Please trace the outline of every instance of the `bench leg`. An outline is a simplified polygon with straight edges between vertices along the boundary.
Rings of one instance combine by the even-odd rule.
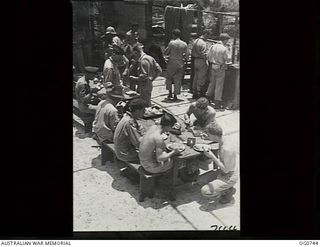
[[[179,166],[178,165],[174,165],[172,169],[169,174],[170,179],[169,190],[169,196],[168,194],[169,200],[174,201],[176,200],[176,194],[175,187],[178,175],[178,170]]]
[[[104,146],[102,144],[101,149],[101,165],[106,165],[104,164],[108,161],[112,161],[110,162],[114,163],[114,156],[113,152],[109,150]]]
[[[154,188],[155,182],[154,177],[150,177],[148,178],[143,175],[140,175],[139,195],[139,202],[144,201],[145,197],[153,198],[154,192]]]

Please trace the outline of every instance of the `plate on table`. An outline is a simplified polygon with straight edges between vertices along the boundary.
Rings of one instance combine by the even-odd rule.
[[[127,91],[124,93],[130,96],[138,94],[134,91],[130,90],[131,91]]]
[[[169,143],[167,146],[168,149],[172,151],[173,150],[177,149],[181,152],[185,150],[185,145],[182,143]]]
[[[161,135],[163,139],[164,140],[168,139],[168,135],[164,133],[161,134]]]
[[[205,148],[207,148],[211,149],[210,145],[206,144],[195,144],[193,147],[194,150],[199,152],[203,152],[204,147]]]

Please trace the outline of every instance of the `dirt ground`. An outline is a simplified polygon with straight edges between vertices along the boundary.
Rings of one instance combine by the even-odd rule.
[[[100,151],[95,140],[83,137],[83,130],[82,121],[74,114],[73,140],[74,146],[74,159],[73,163],[74,179],[74,196],[73,200],[74,206],[74,231],[155,231],[178,230],[215,230],[218,226],[235,227],[238,231],[240,227],[240,180],[235,187],[237,191],[232,202],[224,205],[206,199],[201,196],[199,189],[187,184],[182,185],[177,188],[177,201],[168,201],[166,197],[166,188],[165,183],[156,190],[154,198],[146,198],[144,202],[138,202],[138,185],[132,183],[126,178],[120,176],[119,167],[114,163],[108,163],[101,167]],[[239,111],[217,112],[217,119],[224,131],[224,137],[229,149],[234,149],[239,155]],[[163,78],[159,78],[155,85],[152,97],[154,103],[161,105],[176,113],[183,112],[190,103],[190,95],[185,91],[181,92],[183,101],[173,105],[164,101],[164,83]]]

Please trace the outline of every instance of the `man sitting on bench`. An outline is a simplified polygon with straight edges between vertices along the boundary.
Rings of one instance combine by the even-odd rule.
[[[114,135],[115,152],[118,159],[127,162],[139,162],[139,158],[137,150],[139,147],[142,136],[142,128],[136,120],[142,118],[145,112],[146,105],[145,101],[140,98],[130,100],[129,107],[129,111],[126,112],[123,117],[118,124],[115,130]]]
[[[115,107],[119,100],[110,94],[114,89],[112,82],[107,82],[104,89],[101,90],[103,95],[103,100],[99,102],[96,112],[95,117],[93,124],[93,132],[97,135],[99,143],[103,144],[104,143],[108,144],[109,143],[113,143],[114,132],[117,125],[120,120],[118,113],[118,111]],[[105,156],[106,156],[104,161],[113,161],[113,152],[106,149]]]
[[[171,157],[181,152],[177,149],[176,149],[168,153],[166,151],[166,147],[163,138],[161,134],[169,131],[177,121],[172,115],[166,113],[162,117],[160,121],[160,125],[154,125],[150,127],[150,128],[143,137],[141,141],[139,149],[139,153],[140,163],[145,170],[150,173],[160,173],[165,172],[172,168],[172,161]]]

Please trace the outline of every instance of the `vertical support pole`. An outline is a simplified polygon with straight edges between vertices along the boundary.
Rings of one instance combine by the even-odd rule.
[[[146,34],[146,39],[149,40],[151,38],[152,34],[152,8],[153,4],[152,1],[148,1],[148,2],[145,6],[145,17],[146,19],[145,26],[146,24],[145,29],[147,33]]]
[[[238,22],[238,17],[235,17],[235,30],[233,43],[232,50],[232,62],[234,65],[235,61],[235,56],[236,40],[237,36]]]

